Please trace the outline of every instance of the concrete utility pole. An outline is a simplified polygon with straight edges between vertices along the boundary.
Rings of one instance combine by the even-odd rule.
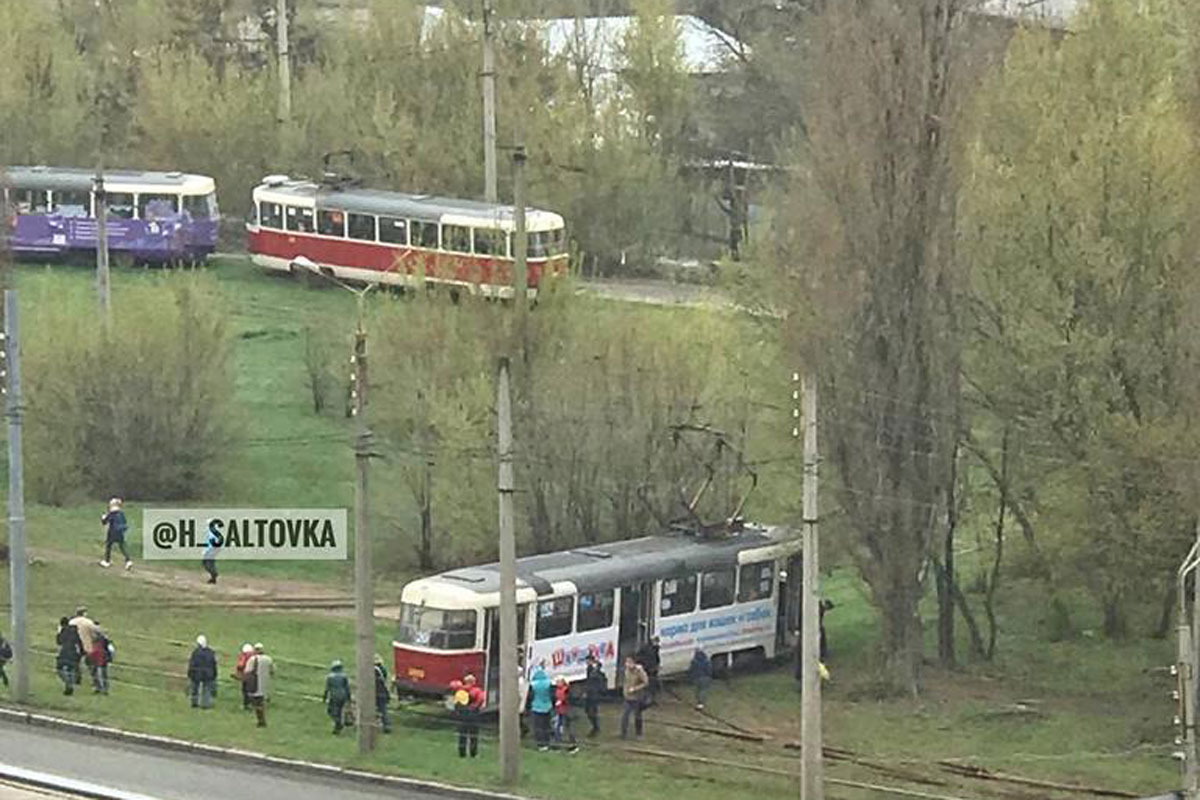
[[[514,147],[513,158],[514,182],[514,266],[515,270],[514,283],[514,295],[518,309],[523,311],[527,305],[528,297],[528,276],[525,185],[526,150],[523,144],[519,144]]]
[[[482,72],[484,157],[485,175],[485,198],[487,202],[494,203],[498,202],[497,173],[495,57],[494,30],[492,23],[492,0],[482,0],[483,34],[483,65]]]
[[[23,480],[22,439],[22,417],[23,413],[20,374],[18,295],[16,290],[5,290],[4,295],[4,349],[7,403],[6,413],[9,420],[9,518],[8,534],[10,572],[12,643],[14,668],[13,681],[13,697],[19,703],[27,703],[29,696],[29,653],[27,633],[27,594],[26,571],[28,561],[26,551]]]
[[[104,169],[102,159],[97,168],[97,172],[94,182],[95,210],[97,237],[96,266],[97,270],[97,287],[100,309],[107,325],[111,319],[109,248],[107,224],[108,220],[108,204],[104,178]]]
[[[358,322],[354,340],[353,413],[356,419],[355,556],[356,668],[357,699],[357,740],[359,753],[367,753],[374,749],[377,723],[374,701],[374,664],[375,646],[372,555],[368,518],[368,474],[371,455],[372,435],[367,422],[368,381],[367,338],[365,327],[365,291],[357,292]]]
[[[1200,747],[1197,740],[1197,693],[1200,674],[1198,667],[1197,646],[1200,642],[1200,576],[1196,569],[1200,564],[1200,524],[1197,525],[1197,539],[1177,572],[1177,658],[1174,671],[1177,681],[1177,715],[1175,721],[1181,735],[1175,742],[1185,748],[1175,755],[1182,763],[1185,800],[1198,800],[1200,796]],[[1187,581],[1190,574],[1193,578],[1193,602],[1191,620],[1188,614]]]
[[[291,117],[291,79],[287,0],[278,0],[276,13],[278,64],[279,76],[278,121],[282,124],[288,122]]]
[[[500,756],[503,782],[511,786],[518,781],[520,756],[518,656],[516,593],[516,557],[513,496],[514,490],[512,417],[508,357],[502,357],[499,363],[497,391],[499,468],[498,472],[500,583],[499,633],[500,673]]]
[[[804,430],[803,528],[802,553],[802,688],[801,711],[801,800],[823,800],[822,740],[819,618],[818,492],[817,383],[811,372],[802,377],[796,372],[792,380],[799,383],[803,398]]]

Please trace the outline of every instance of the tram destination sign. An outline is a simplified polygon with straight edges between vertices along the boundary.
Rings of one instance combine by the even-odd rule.
[[[242,560],[345,560],[347,556],[347,511],[343,508],[328,509],[154,508],[144,510],[142,532],[143,557],[147,560],[189,560],[193,559]]]

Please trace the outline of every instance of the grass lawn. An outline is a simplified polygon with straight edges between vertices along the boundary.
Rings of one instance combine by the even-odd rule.
[[[485,738],[484,757],[472,763],[457,759],[450,730],[428,728],[426,717],[400,711],[395,731],[367,760],[358,759],[352,737],[332,738],[321,705],[310,698],[320,693],[325,666],[334,657],[353,660],[353,625],[349,616],[319,612],[301,614],[223,608],[200,582],[198,565],[185,565],[193,574],[139,563],[135,571],[174,578],[156,583],[94,565],[102,539],[98,521],[106,497],[69,508],[28,507],[28,531],[40,561],[30,568],[32,644],[41,651],[34,677],[35,704],[49,712],[126,728],[273,753],[470,784],[494,785],[498,773],[493,742]],[[1179,785],[1177,766],[1169,758],[1173,733],[1169,679],[1145,671],[1172,662],[1172,642],[1137,638],[1121,644],[1087,636],[1049,643],[1040,617],[1047,605],[1036,587],[1013,582],[1000,596],[1002,625],[996,661],[948,673],[929,668],[921,698],[878,698],[872,668],[876,621],[859,583],[848,571],[837,570],[826,586],[837,607],[826,619],[833,653],[825,706],[826,743],[894,767],[913,770],[946,783],[922,787],[936,794],[1030,798],[1068,796],[1030,787],[970,782],[947,775],[933,765],[937,759],[972,759],[996,771],[1152,794]],[[351,506],[353,468],[347,419],[313,414],[303,363],[305,324],[353,326],[354,298],[339,289],[306,290],[287,280],[265,276],[238,259],[219,260],[210,268],[222,283],[237,344],[236,406],[241,437],[224,462],[225,490],[212,504],[252,506]],[[608,734],[576,755],[525,753],[522,791],[541,797],[641,798],[677,795],[691,800],[796,797],[799,791],[790,777],[730,765],[796,773],[799,759],[779,743],[799,738],[799,698],[789,670],[778,670],[717,681],[709,703],[715,715],[774,737],[764,746],[663,726],[662,721],[719,726],[676,700],[650,712],[647,746],[678,752],[672,760],[621,751],[611,737],[616,707],[606,708]],[[278,675],[270,728],[258,731],[235,697],[236,685],[224,678],[216,711],[200,713],[187,707],[183,677],[191,640],[202,631],[218,650],[224,674],[242,641],[263,641],[277,659]],[[53,626],[82,601],[112,634],[118,650],[112,697],[63,696],[52,671]],[[349,591],[350,563],[229,562],[224,575],[245,583],[292,580],[336,594]],[[17,271],[23,303],[50,302],[56,291],[91,283],[88,269],[23,267]],[[829,762],[828,776],[892,785],[901,779],[860,765]],[[117,271],[113,274],[114,298],[132,282],[161,280],[157,271]],[[403,574],[383,580],[377,598],[381,604],[393,602]],[[138,559],[140,506],[130,504],[134,554]],[[390,625],[378,626],[379,653],[389,652]],[[834,786],[831,798],[879,797]],[[7,569],[0,578],[0,599],[8,600]],[[172,607],[183,600],[211,602],[198,608]],[[685,761],[687,754],[723,763]]]

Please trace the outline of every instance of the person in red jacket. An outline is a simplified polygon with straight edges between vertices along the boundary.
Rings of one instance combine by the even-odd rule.
[[[453,693],[455,715],[458,719],[457,742],[459,757],[465,757],[469,751],[471,758],[476,757],[478,752],[479,718],[486,699],[486,694],[476,683],[475,675],[468,674],[460,681],[452,681],[450,687]]]
[[[93,679],[94,693],[108,695],[108,672],[107,668],[110,660],[109,645],[109,640],[96,622],[96,631],[91,648],[85,655]]]
[[[573,732],[572,718],[570,712],[570,686],[565,677],[560,675],[556,677],[554,696],[554,734],[556,742],[560,745],[566,743],[568,747],[568,752],[575,753],[578,749],[577,741]]]

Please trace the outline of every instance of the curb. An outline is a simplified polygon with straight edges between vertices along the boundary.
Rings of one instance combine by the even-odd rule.
[[[35,727],[64,731],[144,746],[165,751],[206,755],[226,761],[234,760],[249,765],[274,767],[293,775],[298,772],[321,777],[344,780],[364,785],[381,786],[414,790],[447,797],[481,800],[532,800],[524,796],[417,779],[392,776],[368,771],[275,756],[239,749],[227,748],[168,737],[132,732],[120,729],[96,725],[0,706],[0,722],[22,723]]]

